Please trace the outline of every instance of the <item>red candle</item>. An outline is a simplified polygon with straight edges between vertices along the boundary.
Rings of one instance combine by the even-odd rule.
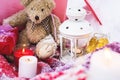
[[[17,66],[18,68],[19,58],[26,55],[34,55],[34,52],[32,50],[23,48],[24,49],[19,49],[15,51],[14,56],[16,68]]]

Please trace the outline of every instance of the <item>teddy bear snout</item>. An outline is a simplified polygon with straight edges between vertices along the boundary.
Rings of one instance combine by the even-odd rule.
[[[39,20],[39,16],[35,16],[35,20]]]

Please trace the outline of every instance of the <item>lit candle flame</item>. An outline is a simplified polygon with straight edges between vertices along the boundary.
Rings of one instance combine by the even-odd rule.
[[[25,51],[24,47],[22,50],[22,53],[26,52]]]

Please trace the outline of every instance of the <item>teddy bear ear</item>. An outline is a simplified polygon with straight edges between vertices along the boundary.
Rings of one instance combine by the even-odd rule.
[[[21,0],[21,4],[26,7],[27,6],[34,0]]]
[[[55,7],[55,3],[54,0],[46,0],[47,3],[46,4],[49,9],[53,9]]]

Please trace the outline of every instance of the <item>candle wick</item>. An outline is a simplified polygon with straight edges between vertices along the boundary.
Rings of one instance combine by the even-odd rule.
[[[29,57],[28,60],[29,61],[30,61]]]
[[[32,60],[28,58],[24,60],[27,62],[30,62]]]

